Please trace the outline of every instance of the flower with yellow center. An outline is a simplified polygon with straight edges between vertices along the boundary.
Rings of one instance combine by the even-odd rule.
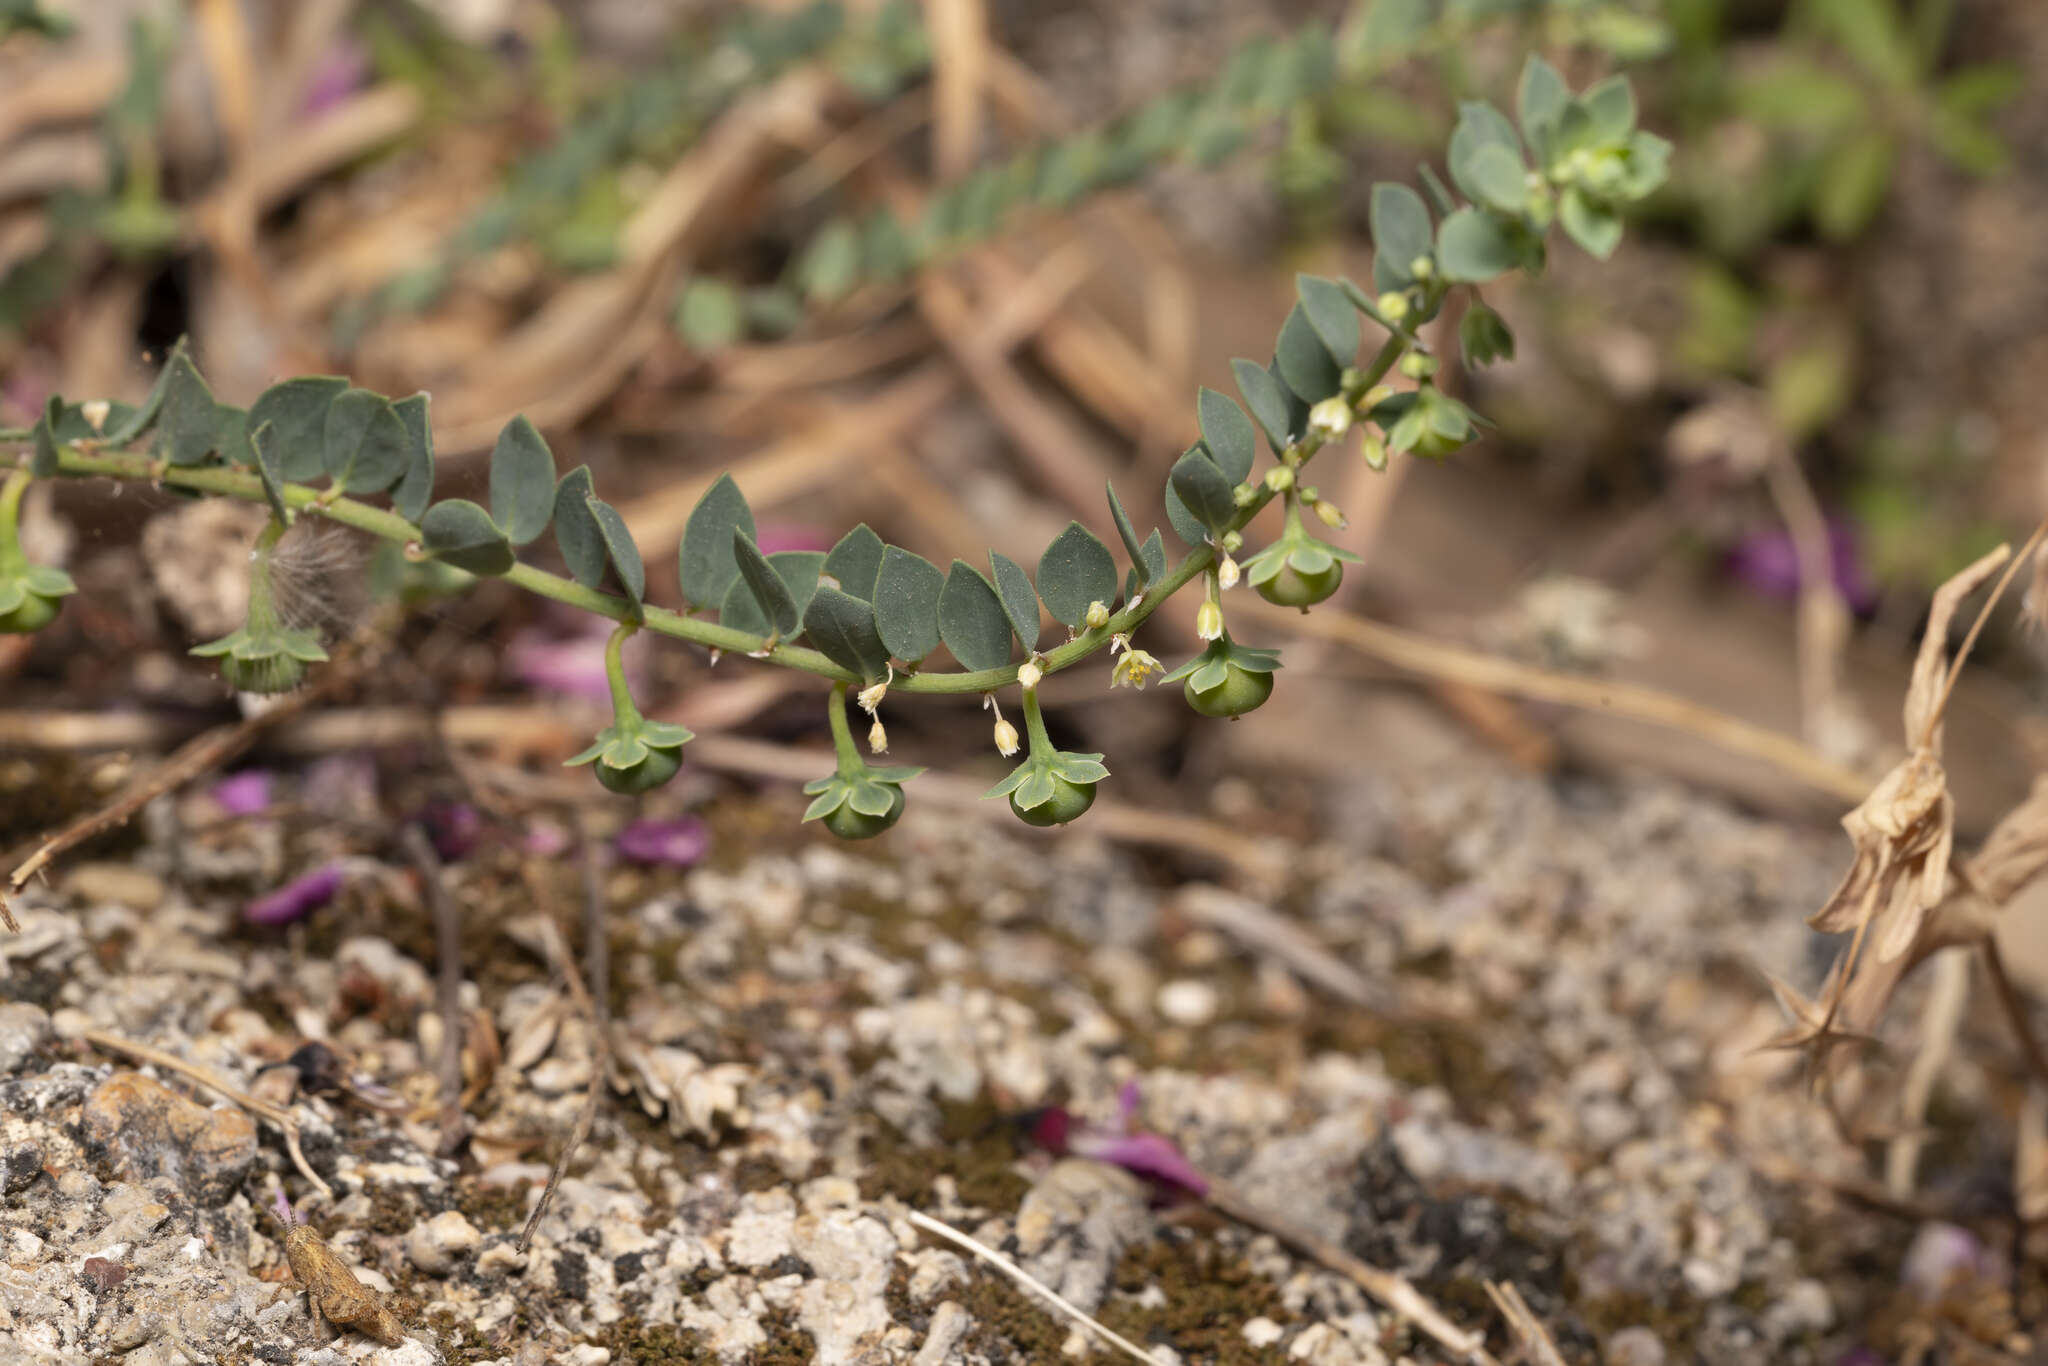
[[[1158,672],[1162,666],[1155,656],[1141,649],[1129,648],[1116,659],[1112,673],[1112,686],[1128,686],[1134,689],[1142,689],[1154,673]]]

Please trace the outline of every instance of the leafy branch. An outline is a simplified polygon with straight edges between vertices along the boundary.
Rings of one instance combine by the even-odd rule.
[[[487,503],[436,498],[428,395],[392,400],[330,375],[287,378],[243,408],[217,401],[181,342],[141,406],[51,399],[34,428],[0,437],[32,446],[29,460],[0,487],[0,629],[25,632],[48,624],[73,586],[61,570],[27,563],[16,531],[21,493],[32,477],[112,477],[267,504],[271,516],[252,551],[248,615],[242,629],[197,647],[238,691],[287,692],[327,656],[317,636],[280,619],[271,585],[273,552],[298,517],[320,517],[390,541],[454,579],[491,577],[620,623],[607,654],[614,722],[579,756],[611,790],[640,793],[674,775],[690,733],[641,716],[624,681],[619,646],[641,629],[830,679],[838,770],[811,786],[812,818],[851,838],[878,833],[896,820],[912,769],[870,768],[853,746],[845,715],[847,693],[871,716],[870,751],[888,748],[878,710],[889,694],[984,694],[1021,687],[1028,756],[992,791],[1031,824],[1066,823],[1086,810],[1107,770],[1101,757],[1054,750],[1039,714],[1038,683],[1107,649],[1120,654],[1111,679],[1140,687],[1159,665],[1132,637],[1163,601],[1200,579],[1202,652],[1167,674],[1200,714],[1235,717],[1262,705],[1273,689],[1279,654],[1231,639],[1222,600],[1244,577],[1266,599],[1307,610],[1337,590],[1348,554],[1310,534],[1304,512],[1333,527],[1344,519],[1302,476],[1327,445],[1353,435],[1375,469],[1394,452],[1440,457],[1472,439],[1480,418],[1434,383],[1439,363],[1418,334],[1456,288],[1542,265],[1552,222],[1596,256],[1615,248],[1622,207],[1662,181],[1669,146],[1636,128],[1633,96],[1618,78],[1573,95],[1549,64],[1532,59],[1521,82],[1518,126],[1487,103],[1466,103],[1449,147],[1448,172],[1464,203],[1425,165],[1428,200],[1406,185],[1380,184],[1372,192],[1373,288],[1304,274],[1269,363],[1232,362],[1242,403],[1212,389],[1197,395],[1201,438],[1175,462],[1162,496],[1169,524],[1188,549],[1171,564],[1159,529],[1142,539],[1112,486],[1106,497],[1125,561],[1077,521],[1052,540],[1032,571],[992,550],[987,573],[958,559],[946,570],[858,525],[828,551],[762,552],[750,507],[729,474],[709,488],[688,519],[676,559],[681,611],[647,603],[647,567],[620,513],[595,493],[587,465],[562,474],[543,436],[523,417],[503,428],[491,457]],[[1512,352],[1504,322],[1473,299],[1459,335],[1470,364]],[[1275,499],[1285,508],[1281,537],[1241,564],[1245,529]],[[551,573],[518,556],[551,529],[567,574]],[[1006,755],[1024,746],[998,709],[994,740]],[[1040,645],[1044,617],[1068,628],[1065,641]],[[1361,365],[1366,320],[1386,335]],[[960,669],[926,668],[942,645]],[[1255,475],[1261,435],[1273,460]],[[1384,381],[1397,369],[1414,387],[1398,390]]]

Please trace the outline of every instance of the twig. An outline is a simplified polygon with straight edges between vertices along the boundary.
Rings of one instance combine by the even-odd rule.
[[[301,1149],[298,1123],[288,1110],[265,1101],[243,1090],[213,1070],[160,1049],[125,1039],[98,1029],[88,1028],[79,1034],[85,1041],[104,1050],[120,1053],[184,1076],[205,1086],[279,1129],[283,1133],[288,1151],[297,1170],[328,1199],[333,1199],[333,1191],[311,1167]]]
[[[2048,1057],[2034,1033],[2027,1014],[2026,1004],[2007,974],[1995,936],[1986,935],[1979,943],[1995,993],[2019,1044],[2037,1078],[2048,1081]]]
[[[1486,1291],[1514,1334],[1524,1353],[1535,1366],[1566,1366],[1564,1359],[1547,1331],[1531,1310],[1516,1286],[1509,1282],[1487,1282]]]
[[[151,770],[131,782],[108,803],[49,838],[11,873],[7,890],[17,894],[25,884],[61,854],[105,830],[124,823],[156,797],[176,789],[233,758],[267,730],[295,716],[350,681],[354,672],[346,655],[308,685],[234,725],[216,728],[192,739]],[[10,932],[20,930],[5,895],[0,895],[0,921]]]
[[[586,817],[579,819],[579,853],[582,878],[585,955],[590,980],[587,988],[553,918],[542,921],[549,951],[555,957],[571,994],[591,1025],[596,1049],[592,1077],[583,1107],[519,1236],[519,1251],[527,1251],[537,1228],[554,1199],[573,1156],[592,1130],[611,1063],[608,1013],[608,940],[599,846]]]
[[[1148,1366],[1159,1366],[1159,1359],[1088,1314],[998,1251],[944,1223],[911,1209],[905,1212],[906,1218],[915,1226],[962,1247],[978,1258],[998,1268],[1018,1283],[1038,1294],[1055,1307],[1107,1341]]]
[[[1273,1216],[1224,1183],[1211,1178],[1205,1201],[1219,1212],[1243,1224],[1270,1234],[1326,1268],[1353,1281],[1390,1311],[1412,1324],[1449,1352],[1477,1366],[1500,1366],[1485,1349],[1483,1334],[1459,1329],[1409,1281],[1397,1274],[1376,1268],[1311,1232]]]
[[[1834,580],[1828,530],[1820,505],[1790,448],[1781,448],[1766,470],[1767,485],[1793,543],[1798,576],[1797,651],[1805,739],[1819,741],[1827,717],[1838,701],[1840,650],[1846,635],[1847,607]]]
[[[423,880],[436,929],[436,1008],[441,1017],[442,1034],[437,1065],[441,1095],[440,1122],[442,1155],[453,1153],[466,1135],[466,1125],[461,1105],[463,1087],[462,1060],[464,1033],[461,1009],[462,962],[460,912],[447,892],[441,862],[422,826],[410,823],[401,834],[401,843]]]
[[[1725,750],[1766,762],[1819,792],[1857,803],[1867,797],[1876,779],[1829,760],[1799,740],[1677,696],[1640,685],[1557,673],[1451,645],[1329,608],[1307,616],[1252,600],[1238,607],[1303,634],[1336,641],[1374,659],[1426,677],[1449,679],[1496,692],[1618,716],[1693,734]]]

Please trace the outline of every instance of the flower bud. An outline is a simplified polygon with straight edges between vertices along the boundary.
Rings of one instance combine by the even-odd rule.
[[[1397,291],[1389,291],[1380,295],[1376,302],[1377,310],[1389,321],[1397,323],[1403,320],[1410,311],[1410,304],[1405,294]]]
[[[1388,462],[1388,454],[1384,438],[1377,432],[1367,430],[1360,441],[1360,452],[1368,466],[1375,471],[1384,471]]]
[[[1017,678],[1019,685],[1026,691],[1034,690],[1039,684],[1042,678],[1042,670],[1035,660],[1028,660],[1019,667]]]
[[[871,752],[877,754],[886,753],[888,746],[886,731],[880,719],[876,718],[871,727],[868,737],[868,744]]]
[[[1014,756],[1020,749],[1020,740],[1018,731],[1010,721],[999,717],[994,724],[994,742],[1000,754],[1006,757]]]
[[[1327,500],[1318,500],[1314,505],[1315,514],[1326,526],[1335,529],[1342,529],[1349,524],[1341,511],[1335,504]]]
[[[1101,630],[1109,624],[1111,614],[1107,605],[1099,600],[1090,603],[1084,617],[1086,628],[1093,630]]]
[[[1295,480],[1295,471],[1290,467],[1283,465],[1267,471],[1264,477],[1265,486],[1274,493],[1281,493],[1293,485]]]
[[[1248,507],[1257,499],[1259,486],[1248,480],[1232,488],[1233,503],[1240,508]]]
[[[107,419],[110,413],[110,402],[106,400],[93,400],[85,402],[81,405],[81,414],[95,433],[102,433]]]
[[[1234,554],[1243,547],[1243,537],[1241,531],[1233,530],[1224,534],[1219,543],[1223,551],[1227,554]]]
[[[1215,640],[1221,637],[1224,627],[1224,618],[1220,604],[1213,600],[1206,600],[1199,606],[1196,629],[1198,637],[1204,640]]]
[[[1334,395],[1318,402],[1311,408],[1308,419],[1309,434],[1327,441],[1340,437],[1350,428],[1353,418],[1351,407],[1341,396]]]
[[[1235,587],[1240,578],[1240,566],[1232,556],[1225,554],[1217,567],[1217,584],[1220,589],[1227,590]]]
[[[1438,366],[1435,358],[1420,352],[1410,352],[1402,357],[1399,368],[1404,376],[1418,381],[1427,379],[1435,374]]]

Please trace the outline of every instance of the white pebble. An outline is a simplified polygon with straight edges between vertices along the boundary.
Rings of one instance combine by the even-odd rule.
[[[1202,980],[1180,979],[1167,983],[1159,989],[1156,1002],[1159,1013],[1170,1022],[1185,1026],[1200,1026],[1214,1019],[1220,1006],[1217,989]]]

